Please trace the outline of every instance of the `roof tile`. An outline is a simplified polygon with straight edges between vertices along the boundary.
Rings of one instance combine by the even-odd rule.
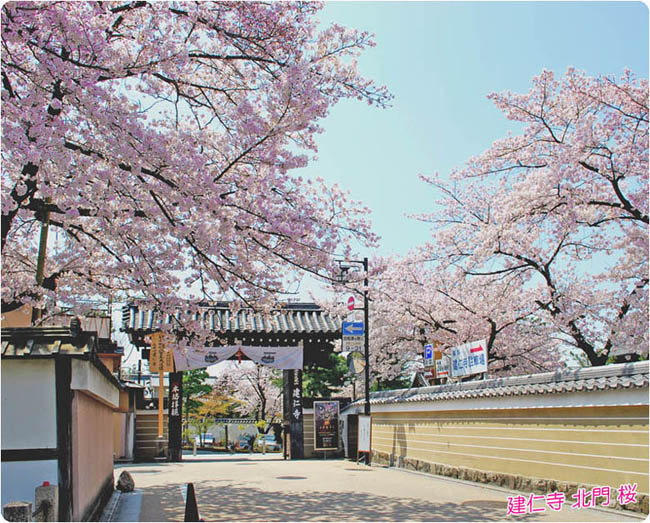
[[[436,401],[452,399],[463,399],[479,397],[492,397],[564,393],[591,390],[604,390],[622,388],[646,388],[650,385],[649,361],[641,362],[629,363],[529,375],[449,384],[436,386],[377,392],[371,394],[371,404],[381,404],[424,401]]]

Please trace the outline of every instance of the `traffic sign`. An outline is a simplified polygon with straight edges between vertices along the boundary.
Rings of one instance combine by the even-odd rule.
[[[364,345],[364,336],[345,336],[342,340],[342,352],[357,351],[361,351]]]
[[[349,296],[348,300],[347,301],[347,307],[349,311],[353,311],[354,309],[355,304],[355,300],[354,296]]]
[[[432,344],[428,344],[424,346],[424,366],[427,367],[432,367],[435,365],[434,358],[434,353],[433,346]]]
[[[344,321],[342,324],[342,333],[343,337],[350,336],[359,336],[365,334],[365,329],[364,322],[348,322]]]

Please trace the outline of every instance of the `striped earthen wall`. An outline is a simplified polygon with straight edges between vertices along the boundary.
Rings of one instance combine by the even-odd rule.
[[[618,489],[621,484],[636,483],[639,495],[643,500],[639,508],[647,512],[648,486],[648,406],[619,406],[516,409],[420,411],[399,410],[399,405],[391,405],[391,412],[372,412],[372,433],[373,461],[414,468],[426,468],[428,472],[440,473],[473,479],[472,474],[464,474],[463,470],[485,472],[478,480],[497,483],[498,475],[514,477],[542,478],[556,483],[545,483],[545,489],[554,484],[608,486]],[[519,481],[520,488],[528,484]]]

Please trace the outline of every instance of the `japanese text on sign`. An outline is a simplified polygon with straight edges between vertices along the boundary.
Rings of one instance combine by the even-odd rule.
[[[483,372],[487,372],[487,345],[484,339],[478,341],[464,344],[451,349],[452,369],[452,377],[466,376]]]
[[[442,358],[435,360],[436,378],[448,377],[450,373],[450,360],[447,356],[443,356]]]
[[[339,443],[339,401],[314,401],[314,446],[315,450],[334,450],[338,449]]]
[[[149,364],[149,368],[150,372],[158,372],[162,371],[167,372],[174,372],[174,363],[173,354],[171,346],[171,335],[161,332],[156,332],[151,335],[151,346]]]
[[[293,386],[291,406],[292,422],[300,422],[302,418],[302,393],[301,388],[302,386],[300,373],[298,371],[294,371]]]
[[[171,390],[171,405],[170,403],[171,416],[180,416],[180,387],[178,383],[173,383]]]

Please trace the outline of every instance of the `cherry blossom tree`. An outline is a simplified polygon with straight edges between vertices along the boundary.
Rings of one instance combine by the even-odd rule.
[[[465,276],[457,267],[434,264],[421,252],[413,252],[406,256],[377,260],[383,268],[372,278],[371,341],[371,369],[383,379],[392,379],[402,374],[405,369],[418,370],[422,368],[423,344],[436,343],[442,349],[481,339],[486,339],[490,374],[517,374],[552,370],[560,364],[554,356],[556,341],[548,337],[548,330],[536,315],[537,307],[529,303],[530,292],[523,288],[517,275],[502,282],[479,280]]]
[[[268,304],[296,278],[294,271],[326,275],[334,248],[348,256],[353,242],[374,246],[376,239],[366,218],[367,209],[350,200],[342,189],[292,175],[291,169],[305,165],[317,148],[313,137],[323,130],[318,123],[341,98],[354,98],[382,108],[391,99],[385,90],[358,74],[355,56],[374,43],[369,34],[334,25],[322,31],[316,30],[319,4],[296,2],[83,2],[8,2],[2,6],[2,308],[7,312],[24,304],[81,306],[83,299],[123,295],[167,312],[188,303],[178,292],[190,288],[189,302],[230,297],[252,304]],[[50,229],[46,266],[38,284],[35,279],[39,236],[44,224]],[[188,324],[183,327],[199,331],[199,325]]]
[[[403,351],[416,350],[412,325],[429,325],[443,343],[452,344],[483,338],[490,340],[490,359],[501,361],[503,371],[521,372],[521,363],[546,366],[559,363],[558,347],[572,347],[582,353],[592,366],[606,363],[615,349],[640,354],[648,349],[648,82],[627,72],[620,78],[606,77],[592,78],[571,68],[560,81],[549,70],[534,78],[531,90],[524,94],[503,93],[489,96],[508,118],[523,125],[521,133],[496,141],[493,146],[444,179],[437,175],[423,178],[441,196],[432,212],[418,217],[432,224],[432,240],[400,261],[377,282],[378,322],[384,322],[389,333],[386,344],[401,331]]]
[[[229,371],[221,375],[216,385],[217,389],[234,398],[237,402],[235,409],[242,415],[252,416],[256,419],[265,421],[268,427],[282,418],[282,375],[280,371],[261,365],[244,364],[240,366],[232,365]]]

